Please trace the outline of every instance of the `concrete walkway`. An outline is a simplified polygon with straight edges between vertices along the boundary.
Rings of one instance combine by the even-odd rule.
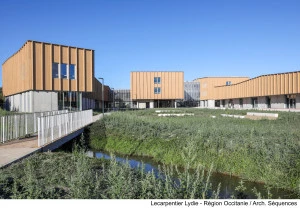
[[[37,136],[27,139],[13,140],[4,144],[0,144],[0,168],[3,168],[13,163],[20,161],[20,160],[38,152],[43,152],[45,148],[43,147],[38,147],[38,140]],[[102,114],[98,114],[100,115],[93,116],[93,122],[94,122],[102,118]],[[109,115],[111,113],[105,113],[105,115]]]
[[[34,138],[15,141],[10,142],[3,144],[0,145],[0,167],[4,167],[14,162],[16,162],[28,156],[37,152],[40,152],[41,148],[38,147],[38,141],[37,137],[34,137]]]

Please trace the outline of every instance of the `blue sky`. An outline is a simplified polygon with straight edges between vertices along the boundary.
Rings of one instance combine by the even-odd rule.
[[[95,50],[95,77],[104,77],[106,84],[115,89],[130,89],[130,71],[184,71],[185,81],[191,81],[196,78],[208,76],[246,76],[253,77],[265,74],[287,72],[300,70],[300,1],[296,0],[156,0],[55,0],[48,1],[37,0],[5,0],[0,2],[0,65],[14,53],[28,40],[33,40],[93,49]],[[0,84],[2,87],[2,75]]]

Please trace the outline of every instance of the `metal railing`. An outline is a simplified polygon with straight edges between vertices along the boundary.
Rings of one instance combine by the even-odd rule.
[[[3,143],[11,140],[25,137],[31,134],[37,133],[38,129],[38,117],[49,115],[56,115],[66,113],[69,111],[67,110],[63,110],[59,111],[56,111],[42,112],[23,114],[19,114],[3,116],[0,117],[0,142]]]
[[[63,114],[55,115],[43,116],[38,118],[38,146],[40,147],[52,142],[59,138],[60,138],[73,132],[93,122],[93,111],[91,110],[86,110],[84,111],[72,112]]]

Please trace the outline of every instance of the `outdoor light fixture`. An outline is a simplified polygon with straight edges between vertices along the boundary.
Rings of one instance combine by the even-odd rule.
[[[113,95],[113,112],[115,107],[114,98],[114,88],[111,88]]]
[[[98,78],[99,80],[102,79],[102,112],[104,118],[104,78]]]

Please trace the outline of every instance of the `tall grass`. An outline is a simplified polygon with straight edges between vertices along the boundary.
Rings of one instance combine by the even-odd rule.
[[[88,157],[81,151],[76,151],[70,154],[60,152],[58,153],[49,153],[37,154],[19,163],[0,171],[0,198],[13,199],[97,199],[166,199],[181,198],[185,199],[210,198],[219,198],[218,190],[216,191],[211,190],[209,178],[204,176],[204,172],[200,167],[198,173],[190,174],[187,170],[179,176],[179,180],[175,181],[172,176],[174,169],[162,167],[162,176],[157,178],[153,172],[147,173],[143,171],[143,166],[136,170],[130,168],[129,164],[121,164],[117,163],[114,157],[109,161],[102,160]]]
[[[105,117],[105,119],[97,122],[90,127],[90,144],[92,148],[118,152],[131,155],[151,156],[156,160],[168,164],[174,164],[180,166],[184,166],[188,163],[189,167],[194,168],[201,166],[209,169],[213,163],[213,171],[222,172],[237,175],[245,179],[256,181],[261,181],[274,186],[287,188],[299,191],[300,183],[300,131],[299,127],[300,121],[300,113],[288,113],[280,112],[278,120],[256,120],[229,118],[220,116],[221,113],[237,114],[246,114],[246,111],[214,110],[195,109],[185,111],[196,115],[192,117],[158,117],[154,111],[148,110],[143,111],[115,113],[110,116]],[[191,159],[187,161],[183,158],[181,154],[189,143],[193,145],[188,147],[190,153]],[[217,118],[210,118],[213,114]]]

